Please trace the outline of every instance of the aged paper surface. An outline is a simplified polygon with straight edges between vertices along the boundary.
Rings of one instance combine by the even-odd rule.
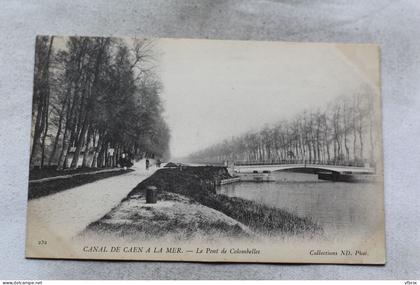
[[[26,256],[32,258],[50,258],[256,262],[383,264],[385,260],[379,48],[370,44],[335,44],[174,39],[145,39],[39,36],[36,40],[27,226]]]

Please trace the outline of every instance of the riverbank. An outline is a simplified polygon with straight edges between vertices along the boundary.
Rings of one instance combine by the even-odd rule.
[[[29,181],[28,190],[28,199],[33,199],[42,197],[57,193],[66,190],[89,183],[114,176],[121,175],[132,171],[134,170],[129,169],[125,170],[117,168],[112,169],[108,169],[101,171],[96,170],[92,170],[85,172],[81,172],[81,170],[77,170],[73,173],[66,173],[66,176],[59,176],[59,172],[55,172],[50,176],[45,176],[46,174],[44,172],[44,177],[36,181]]]
[[[198,236],[210,238],[217,236],[242,237],[260,235],[314,235],[322,231],[321,227],[307,218],[299,217],[284,210],[269,207],[249,200],[217,194],[215,189],[221,180],[232,178],[225,167],[206,166],[198,167],[191,167],[185,166],[181,168],[174,168],[160,169],[153,175],[136,186],[119,205],[102,218],[88,226],[85,233],[98,233],[106,235],[123,236],[131,239],[150,238],[167,234],[178,239],[186,239]],[[145,194],[147,186],[155,186],[158,190],[157,194],[158,204],[145,204]]]

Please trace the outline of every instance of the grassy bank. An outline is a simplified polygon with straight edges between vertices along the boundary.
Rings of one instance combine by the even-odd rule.
[[[112,169],[110,168],[93,168],[81,167],[74,169],[69,169],[57,170],[57,166],[47,166],[49,167],[40,168],[36,168],[30,169],[29,174],[29,180],[36,180],[45,178],[61,176],[78,174],[85,173],[94,172],[107,169]]]
[[[161,238],[162,237],[166,240],[180,240],[200,238],[205,237],[206,240],[216,240],[252,236],[253,234],[246,226],[218,211],[202,205],[190,198],[180,194],[165,192],[159,192],[159,202],[156,204],[146,204],[146,199],[143,193],[132,195],[111,211],[99,220],[90,224],[80,236],[91,238],[95,240],[109,236],[114,237],[122,237],[127,241],[145,240]]]
[[[56,193],[79,186],[85,184],[110,177],[123,174],[133,170],[128,170],[116,169],[115,171],[111,171],[100,173],[94,173],[94,174],[87,172],[86,174],[82,174],[79,172],[72,174],[78,174],[77,176],[64,178],[58,178],[53,180],[40,182],[29,182],[28,191],[28,199],[33,199],[42,197]],[[67,175],[72,173],[66,173]]]
[[[127,199],[135,195],[143,195],[147,186],[156,186],[159,191],[159,196],[166,192],[179,194],[185,196],[202,205],[218,211],[247,226],[254,231],[268,235],[281,233],[294,234],[314,234],[322,229],[308,218],[299,217],[284,210],[273,208],[248,200],[216,194],[215,188],[218,181],[230,177],[225,167],[202,166],[204,167],[189,167],[165,169],[160,170],[134,188],[128,195]]]

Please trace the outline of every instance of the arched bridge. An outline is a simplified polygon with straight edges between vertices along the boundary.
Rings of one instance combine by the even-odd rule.
[[[375,168],[366,165],[360,166],[353,166],[333,164],[311,163],[306,163],[276,163],[271,164],[261,163],[262,164],[254,163],[235,163],[234,168],[235,172],[244,173],[258,173],[278,171],[285,170],[292,170],[305,169],[312,170],[315,172],[323,172],[325,171],[338,173],[343,174],[375,174]]]

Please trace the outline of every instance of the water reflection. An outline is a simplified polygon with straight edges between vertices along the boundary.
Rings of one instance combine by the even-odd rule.
[[[302,217],[309,217],[322,226],[328,237],[334,238],[351,234],[369,235],[375,229],[375,225],[380,221],[381,205],[382,201],[375,201],[376,194],[375,192],[379,185],[372,183],[355,183],[335,182],[318,180],[317,175],[288,172],[275,172],[270,175],[277,181],[260,183],[250,182],[245,182],[223,185],[218,188],[219,193],[229,196],[239,197],[251,200],[273,207],[284,209]]]

